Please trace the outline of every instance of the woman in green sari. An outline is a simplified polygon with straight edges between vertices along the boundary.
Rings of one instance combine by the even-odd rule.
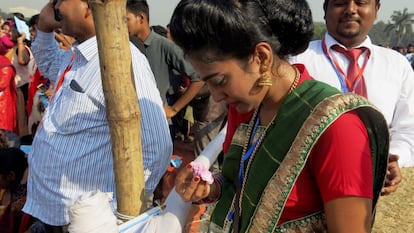
[[[211,217],[210,232],[370,232],[375,206],[383,184],[387,166],[389,137],[386,123],[382,115],[365,98],[351,94],[342,94],[337,90],[310,77],[304,66],[300,64],[290,65],[287,60],[290,55],[295,55],[305,50],[313,33],[312,15],[306,0],[275,0],[271,1],[257,0],[240,1],[222,0],[182,0],[176,8],[171,19],[170,28],[173,39],[183,50],[196,72],[208,85],[214,100],[228,103],[231,110],[240,114],[254,112],[246,123],[236,114],[229,114],[228,125],[238,126],[233,135],[231,145],[225,156],[221,174],[216,176],[212,183],[190,165],[179,173],[176,180],[176,191],[186,201],[217,202]]]

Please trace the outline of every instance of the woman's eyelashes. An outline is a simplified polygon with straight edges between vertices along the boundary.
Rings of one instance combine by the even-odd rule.
[[[226,83],[226,78],[223,76],[218,76],[218,77],[211,80],[211,83],[212,85],[217,87],[222,86]]]

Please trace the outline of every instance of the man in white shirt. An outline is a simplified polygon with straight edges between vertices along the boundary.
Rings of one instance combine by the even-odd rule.
[[[391,136],[390,149],[389,175],[383,191],[387,193],[394,191],[401,179],[398,163],[403,167],[414,166],[414,74],[406,58],[394,51],[372,44],[368,34],[373,25],[380,7],[380,0],[355,1],[353,0],[341,1],[341,5],[336,1],[325,0],[324,5],[326,26],[328,31],[323,39],[311,42],[308,49],[303,53],[290,59],[292,63],[304,63],[312,77],[338,88],[345,92],[354,92],[365,96],[381,110],[387,120]],[[349,61],[345,55],[337,51],[333,46],[337,44],[345,50],[364,47],[364,51],[357,61],[361,69],[359,77],[351,88],[346,83]],[[358,89],[362,87],[366,93],[359,93]]]
[[[102,85],[96,36],[92,12],[86,0],[57,1],[55,8],[61,21],[57,23],[53,17],[53,7],[51,3],[45,6],[40,14],[38,29],[32,48],[39,68],[43,74],[55,82],[54,94],[46,110],[39,128],[36,134],[28,161],[30,169],[29,173],[27,199],[23,211],[38,219],[48,232],[63,232],[62,227],[69,223],[68,210],[78,197],[87,192],[98,190],[105,192],[115,192],[115,181],[113,169],[112,149],[108,121],[106,116],[105,101]],[[157,88],[153,74],[146,58],[134,45],[130,44],[132,60],[133,77],[141,112],[141,136],[146,195],[150,196],[168,167],[172,150],[172,144],[160,94]],[[53,30],[60,26],[64,33],[74,37],[76,41],[71,50],[60,50],[55,40]]]

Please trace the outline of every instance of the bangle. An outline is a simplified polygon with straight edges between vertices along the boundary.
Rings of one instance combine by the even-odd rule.
[[[196,204],[210,204],[215,202],[220,198],[221,194],[221,188],[223,180],[223,177],[220,175],[214,175],[214,180],[213,185],[216,185],[217,191],[215,196],[211,197],[209,196],[197,202],[199,203]]]

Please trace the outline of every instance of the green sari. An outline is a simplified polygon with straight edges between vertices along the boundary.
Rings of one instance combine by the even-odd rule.
[[[233,137],[232,144],[225,158],[222,169],[225,180],[223,184],[221,198],[217,203],[211,218],[210,232],[234,232],[232,220],[227,217],[232,213],[236,214],[234,220],[239,222],[239,232],[326,232],[326,225],[324,215],[322,211],[277,226],[289,194],[302,170],[313,147],[326,129],[343,114],[352,111],[356,112],[366,127],[370,140],[371,153],[373,160],[373,172],[374,208],[383,184],[387,167],[389,138],[387,125],[381,113],[364,98],[353,94],[343,94],[326,84],[316,81],[306,81],[292,92],[281,106],[277,115],[267,128],[259,127],[253,140],[258,139],[258,144],[244,167],[245,174],[241,186],[239,182],[239,168],[241,161],[241,157],[247,150],[247,141],[250,136],[256,116],[253,116],[249,125],[241,124]],[[260,174],[260,181],[256,178],[254,174]]]

